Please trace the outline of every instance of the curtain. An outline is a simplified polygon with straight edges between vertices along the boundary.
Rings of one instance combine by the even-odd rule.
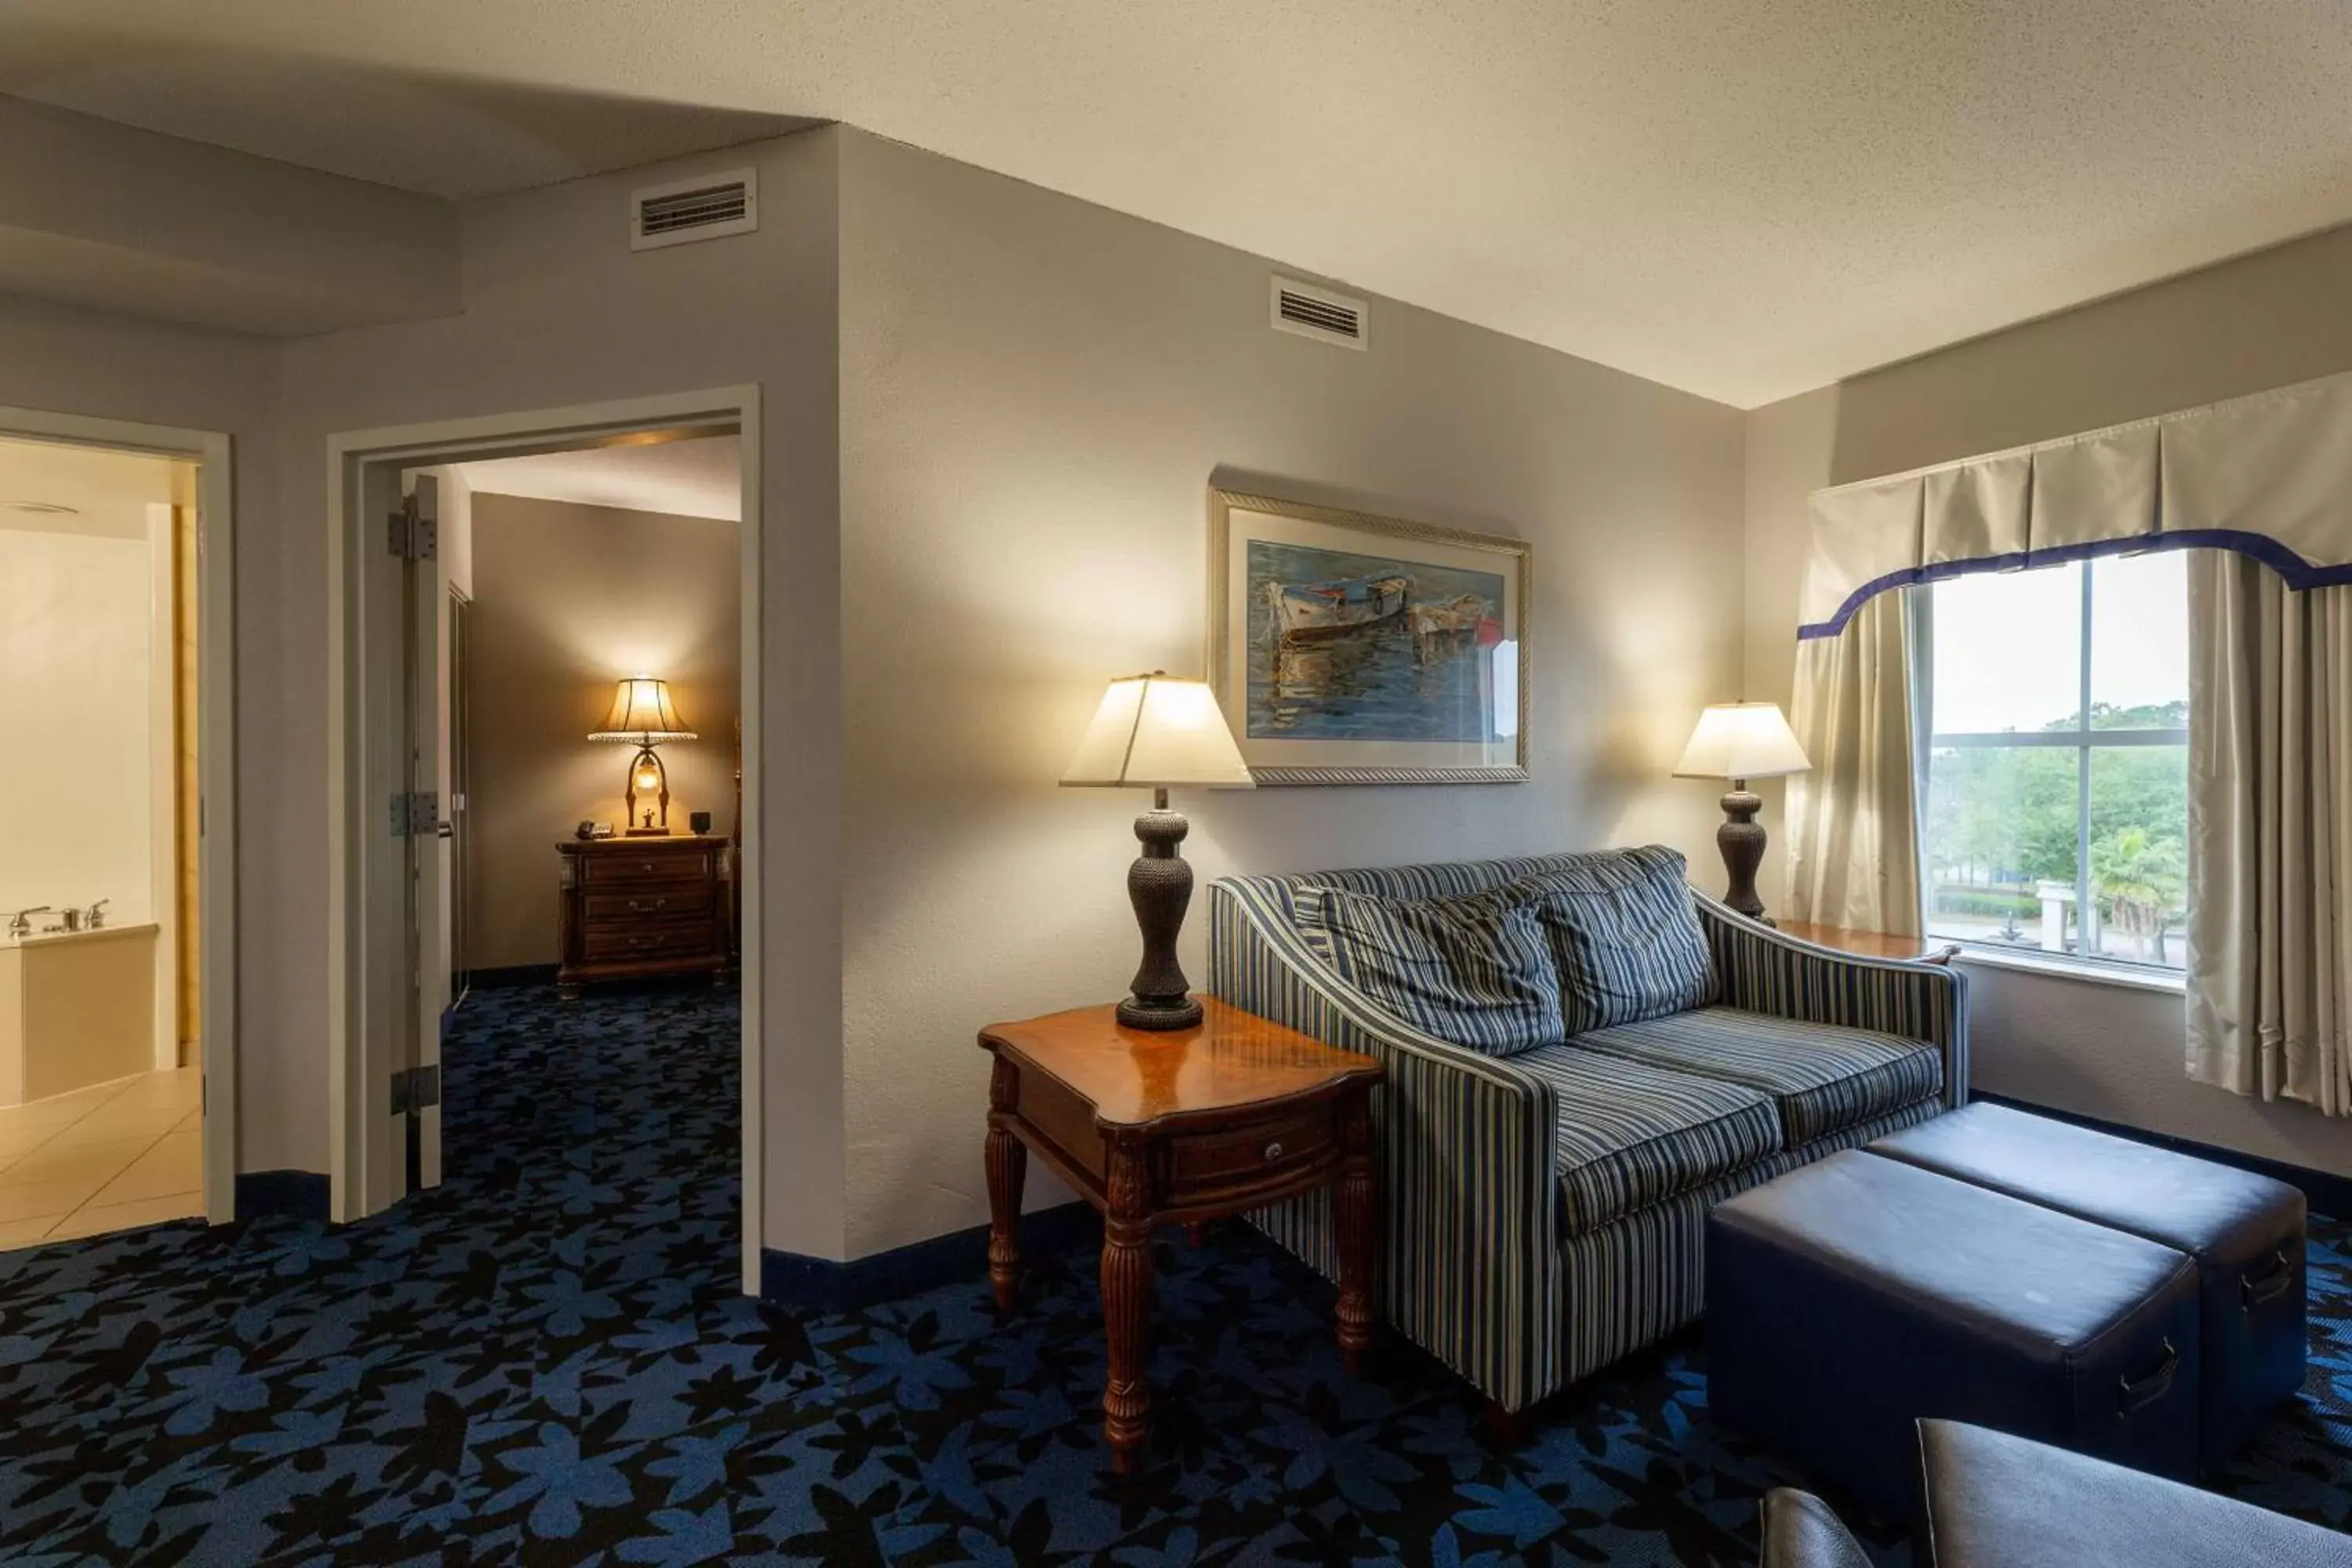
[[[2190,1078],[2245,1095],[2305,1101],[2333,1116],[2352,1112],[2352,1060],[2347,1059],[2347,1027],[2352,1027],[2352,586],[2294,591],[2265,566],[2242,555],[2200,550],[2190,556],[2190,713],[2188,972],[2188,1070]]]
[[[1811,772],[1790,777],[1787,808],[1788,919],[1909,937],[1922,932],[1907,594],[1885,592],[1862,604],[1837,636],[1800,641],[1790,722],[1811,763]]]

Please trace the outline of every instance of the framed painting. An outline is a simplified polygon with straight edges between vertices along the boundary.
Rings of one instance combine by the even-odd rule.
[[[1515,783],[1528,779],[1529,544],[1518,540],[1213,489],[1211,493],[1210,676],[1244,758],[1260,785]]]

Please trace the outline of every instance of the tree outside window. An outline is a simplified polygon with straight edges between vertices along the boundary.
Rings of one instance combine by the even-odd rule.
[[[2187,906],[2187,642],[2185,557],[2173,552],[1950,580],[1913,591],[1922,644],[1920,706],[1930,737],[1923,760],[1923,867],[1929,931],[1939,936],[2100,961],[2179,967]]]

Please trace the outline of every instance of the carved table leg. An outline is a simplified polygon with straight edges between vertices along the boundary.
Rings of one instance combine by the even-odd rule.
[[[1361,1091],[1352,1094],[1339,1110],[1343,1168],[1334,1198],[1338,1233],[1339,1291],[1336,1334],[1349,1373],[1360,1373],[1365,1352],[1371,1347],[1376,1319],[1372,1300],[1379,1221],[1375,1163],[1370,1143],[1369,1093]]]
[[[1117,1473],[1132,1471],[1146,1442],[1150,1392],[1146,1377],[1152,1275],[1150,1238],[1150,1184],[1144,1147],[1139,1142],[1118,1142],[1112,1147],[1108,1188],[1108,1211],[1099,1273],[1108,1352],[1104,1430]]]
[[[992,1116],[985,1143],[984,1162],[991,1207],[991,1232],[987,1253],[988,1271],[999,1310],[1008,1310],[1013,1306],[1019,1274],[1018,1227],[1024,1181],[1027,1151],[1024,1144],[1002,1121],[1017,1109],[1018,1071],[1010,1062],[1000,1057],[993,1060],[991,1088]]]

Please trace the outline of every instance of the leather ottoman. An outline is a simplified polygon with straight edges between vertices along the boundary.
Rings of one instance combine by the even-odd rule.
[[[1942,1568],[2352,1568],[2352,1541],[2322,1527],[2002,1434],[1953,1423],[1926,1420],[1919,1425],[1931,1562]]]
[[[2271,1409],[2301,1388],[2306,1369],[2305,1198],[2299,1189],[2263,1176],[1996,1105],[1980,1103],[1878,1140],[1869,1151],[2159,1243],[2195,1258],[2200,1275],[2200,1469],[2213,1475]]]
[[[2189,1258],[2169,1247],[1882,1156],[1848,1150],[1733,1197],[1712,1211],[1706,1243],[1709,1406],[1722,1422],[1761,1439],[1891,1522],[1913,1520],[1918,1502],[1914,1423],[1928,1415],[1978,1422],[2178,1479],[2194,1475],[2197,1455],[2198,1271]]]

